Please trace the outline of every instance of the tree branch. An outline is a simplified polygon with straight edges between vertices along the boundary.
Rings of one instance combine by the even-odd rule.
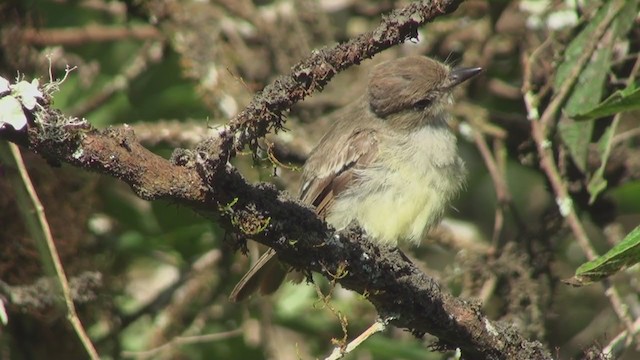
[[[28,147],[53,159],[113,176],[129,184],[140,197],[147,199],[167,199],[190,206],[204,214],[216,214],[220,223],[226,228],[276,249],[281,260],[300,270],[318,272],[363,295],[375,305],[381,317],[396,326],[407,329],[418,336],[428,333],[438,337],[443,348],[461,348],[464,354],[470,358],[539,359],[550,358],[540,343],[527,341],[513,329],[490,321],[481,314],[478,306],[456,298],[441,289],[437,282],[422,272],[397,249],[377,245],[367,240],[359,229],[349,229],[337,235],[315,216],[313,209],[281,193],[271,184],[250,184],[230,165],[220,159],[212,149],[219,149],[221,137],[206,141],[192,152],[184,150],[170,162],[141,147],[130,129],[109,129],[101,131],[90,128],[87,123],[69,125],[68,122],[57,130],[65,132],[65,141],[54,141],[49,138],[43,138],[43,134],[58,133],[50,129],[43,131],[42,124],[34,126],[29,131]],[[45,124],[60,123],[61,114],[44,106],[37,116]]]
[[[267,88],[217,136],[198,145],[194,151],[180,150],[168,161],[152,153],[140,145],[130,129],[95,130],[84,121],[66,117],[49,107],[48,101],[36,107],[31,119],[28,134],[11,134],[13,139],[55,162],[66,162],[78,167],[100,172],[120,179],[130,185],[139,197],[146,199],[167,199],[189,206],[206,215],[215,214],[222,226],[276,249],[281,260],[300,270],[318,272],[348,288],[363,294],[376,308],[382,319],[398,327],[407,329],[417,336],[429,333],[439,338],[439,347],[449,349],[461,348],[464,357],[478,359],[551,359],[541,343],[527,341],[511,327],[492,322],[480,313],[479,306],[454,297],[441,289],[437,282],[422,272],[397,249],[380,246],[366,240],[360,230],[351,228],[336,234],[315,216],[313,209],[279,192],[270,184],[249,184],[227,161],[234,151],[283,126],[282,114],[296,102],[323,86],[338,72],[408,38],[417,37],[417,27],[441,14],[455,10],[461,1],[419,1],[393,13],[375,30],[331,49],[318,51],[294,67],[291,74],[280,78]]]
[[[255,96],[249,105],[228,123],[230,131],[224,136],[223,144],[231,144],[231,136],[239,135],[233,143],[236,149],[248,144],[255,144],[256,140],[273,130],[276,131],[282,128],[284,121],[281,115],[296,103],[317,90],[321,90],[337,73],[361,62],[390,47],[401,43],[408,39],[418,38],[418,28],[428,22],[443,14],[448,14],[456,10],[462,0],[421,0],[395,11],[383,19],[380,25],[373,30],[332,48],[313,51],[311,56],[294,65],[290,74],[281,76]]]

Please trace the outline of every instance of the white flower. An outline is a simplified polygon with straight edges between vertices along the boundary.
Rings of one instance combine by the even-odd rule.
[[[16,130],[22,130],[27,124],[27,119],[23,111],[20,101],[13,96],[7,96],[0,98],[0,128],[7,124],[11,126]]]
[[[31,110],[35,107],[38,98],[42,99],[44,94],[38,89],[39,85],[39,81],[37,79],[33,79],[31,83],[25,81],[21,81],[11,87],[12,93],[15,97],[20,99],[22,104],[26,109]]]

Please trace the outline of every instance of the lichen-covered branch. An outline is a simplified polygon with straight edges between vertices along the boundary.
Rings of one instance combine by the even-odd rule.
[[[408,260],[399,250],[380,246],[366,240],[358,229],[348,229],[337,235],[316,217],[312,209],[288,197],[269,184],[250,185],[228,162],[234,151],[281,127],[283,122],[282,114],[296,102],[323,86],[338,72],[408,38],[416,37],[418,27],[439,15],[453,11],[461,1],[425,1],[416,2],[386,17],[377,29],[333,48],[317,51],[294,67],[291,73],[280,78],[255,97],[252,103],[215,137],[199,144],[194,151],[178,150],[170,161],[154,154],[141,146],[129,128],[96,130],[84,121],[68,118],[52,108],[45,98],[30,117],[28,134],[9,134],[13,140],[41,154],[52,162],[63,162],[118,178],[131,186],[138,196],[147,200],[164,199],[189,206],[206,216],[215,216],[224,227],[276,249],[281,260],[300,270],[317,272],[366,297],[376,307],[381,318],[418,336],[429,333],[439,338],[439,346],[449,349],[461,348],[464,357],[478,359],[549,359],[550,355],[540,343],[527,341],[511,327],[492,322],[482,315],[477,305],[455,298]]]
[[[235,147],[239,148],[247,144],[254,144],[256,140],[273,130],[281,129],[284,121],[281,115],[296,103],[315,91],[320,90],[339,72],[359,63],[388,48],[418,36],[419,27],[441,15],[450,13],[456,10],[462,0],[422,0],[413,3],[404,8],[395,11],[383,19],[380,25],[374,30],[331,48],[313,51],[309,57],[294,65],[290,74],[281,76],[255,96],[251,103],[230,122],[230,130],[226,136],[239,135],[234,142]]]
[[[182,151],[171,161],[161,158],[142,147],[129,129],[109,129],[101,132],[86,125],[61,125],[56,133],[65,132],[64,141],[45,140],[37,125],[31,128],[27,142],[31,149],[53,159],[110,175],[128,183],[140,197],[147,199],[167,199],[190,206],[204,214],[215,214],[223,226],[276,249],[281,260],[305,272],[315,271],[365,296],[377,309],[381,317],[396,326],[407,329],[418,336],[429,333],[439,338],[442,348],[460,348],[468,357],[483,359],[543,359],[550,358],[541,344],[524,339],[513,328],[492,322],[481,314],[478,306],[455,297],[440,288],[439,284],[421,271],[398,250],[379,246],[367,240],[358,229],[349,229],[337,235],[315,216],[314,210],[288,197],[269,184],[250,184],[231,166],[216,156],[212,149],[219,148],[220,137],[206,141],[193,151]],[[56,117],[52,121],[61,124],[62,114],[54,110],[40,110],[39,121],[50,121],[46,116]]]

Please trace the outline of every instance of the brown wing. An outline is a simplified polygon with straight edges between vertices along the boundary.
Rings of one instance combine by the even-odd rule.
[[[324,217],[337,195],[349,186],[355,177],[354,169],[369,164],[377,154],[378,148],[378,132],[373,129],[353,129],[353,124],[349,122],[336,123],[327,136],[333,138],[337,136],[339,141],[329,143],[323,139],[310,156],[305,165],[303,176],[303,184],[300,198],[307,203],[314,205],[319,216]],[[275,291],[284,278],[286,271],[277,261],[277,254],[273,249],[269,249],[247,273],[236,286],[229,297],[233,301],[241,301],[259,289],[263,294]],[[351,118],[358,118],[357,114]]]
[[[305,166],[300,197],[302,201],[314,205],[320,217],[325,217],[327,212],[337,195],[348,187],[355,178],[355,169],[367,165],[374,159],[378,149],[378,132],[373,129],[358,129],[333,144],[327,144],[322,141],[309,158]]]
[[[270,248],[265,252],[235,286],[229,297],[232,302],[236,302],[244,300],[259,289],[261,294],[271,294],[276,290],[283,281],[288,271],[279,262],[275,250]]]

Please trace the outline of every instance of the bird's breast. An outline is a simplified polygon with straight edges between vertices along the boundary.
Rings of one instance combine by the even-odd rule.
[[[464,165],[457,153],[456,138],[445,128],[426,127],[400,138],[388,138],[381,141],[377,158],[373,163],[357,172],[357,180],[337,198],[327,215],[327,221],[339,230],[355,220],[367,233],[369,238],[385,243],[394,244],[401,240],[406,240],[416,243],[420,242],[427,230],[441,219],[444,210],[453,196],[457,194],[464,182]]]

